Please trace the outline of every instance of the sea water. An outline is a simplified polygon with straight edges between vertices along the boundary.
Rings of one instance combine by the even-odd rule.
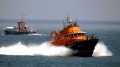
[[[27,25],[32,28],[35,28],[37,31],[38,32],[34,34],[22,35],[5,35],[3,31],[3,28],[9,26],[15,26],[19,20],[0,20],[0,67],[119,67],[120,65],[119,57],[120,55],[120,51],[119,53],[120,47],[119,49],[120,45],[120,22],[118,21],[78,21],[77,23],[80,27],[80,29],[86,31],[86,35],[94,35],[101,40],[97,43],[97,44],[93,53],[92,57],[81,57],[73,56],[71,55],[75,53],[75,51],[70,49],[63,46],[56,47],[51,44],[50,43],[49,36],[51,31],[56,30],[60,31],[63,27],[62,20],[25,20],[26,24]],[[51,37],[54,39],[54,36]]]

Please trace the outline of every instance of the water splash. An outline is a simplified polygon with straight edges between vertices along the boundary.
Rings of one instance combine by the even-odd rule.
[[[37,34],[33,33],[35,34],[27,34],[30,36],[47,36],[49,35],[43,34]]]
[[[72,51],[72,50],[67,48],[63,46],[61,46],[57,47],[50,44],[50,42],[45,42],[37,46],[34,45],[36,45],[38,44],[32,44],[33,46],[28,46],[24,45],[20,42],[17,43],[17,44],[6,47],[0,47],[0,54],[7,55],[38,55],[53,56],[67,56],[73,53],[71,53]]]
[[[92,56],[96,57],[105,56],[112,56],[113,54],[112,53],[103,42],[98,42],[98,43],[95,48]]]
[[[66,46],[54,46],[51,44],[49,43],[51,42],[44,42],[41,44],[31,44],[31,46],[27,46],[21,43],[22,42],[17,42],[19,43],[10,46],[4,47],[0,47],[0,54],[5,55],[29,55],[33,56],[36,55],[51,56],[70,56],[76,52],[76,51],[70,49],[65,47]],[[96,46],[92,56],[98,57],[103,56],[112,56],[112,53],[103,42],[99,42]]]

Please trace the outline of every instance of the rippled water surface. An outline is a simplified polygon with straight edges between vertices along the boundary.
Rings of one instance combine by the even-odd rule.
[[[86,35],[93,35],[97,36],[100,40],[95,48],[93,55],[93,57],[83,57],[71,56],[72,53],[74,53],[74,51],[63,46],[58,47],[50,45],[49,35],[51,31],[56,30],[60,31],[63,27],[62,20],[25,20],[26,23],[29,27],[38,29],[37,30],[37,33],[33,34],[25,35],[4,35],[3,28],[9,26],[15,26],[19,20],[0,20],[0,67],[120,67],[120,63],[119,59],[120,55],[120,40],[120,22],[116,21],[79,21],[77,22],[82,30],[86,31]]]

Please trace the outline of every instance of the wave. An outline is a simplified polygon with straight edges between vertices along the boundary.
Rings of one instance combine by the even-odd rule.
[[[0,54],[7,55],[37,55],[52,56],[67,56],[71,54],[72,50],[67,48],[63,46],[58,46],[60,47],[54,46],[51,44],[49,43],[51,42],[45,42],[39,45],[35,44],[32,44],[32,46],[28,46],[24,45],[20,42],[17,43],[17,44],[6,47],[0,47]],[[36,45],[38,46],[35,46]]]
[[[27,34],[30,36],[47,36],[49,35],[43,34]]]
[[[1,47],[0,48],[0,54],[5,55],[29,55],[33,56],[37,55],[50,56],[70,56],[76,53],[77,52],[64,46],[55,46],[53,45],[49,42],[44,42],[41,44],[31,44],[31,46],[27,46],[21,43],[22,42],[17,42],[19,43],[10,46],[4,47],[5,46]],[[105,56],[112,56],[112,53],[103,42],[99,42],[96,46],[92,56],[96,57]]]
[[[112,56],[113,54],[107,47],[103,42],[98,42],[98,44],[96,45],[92,56],[96,57],[105,56]]]
[[[6,34],[2,34],[0,35],[4,35]]]
[[[35,34],[28,34],[26,35],[33,36],[48,36],[50,35],[42,34],[37,34],[33,33]],[[2,34],[0,35],[4,35],[6,34]]]

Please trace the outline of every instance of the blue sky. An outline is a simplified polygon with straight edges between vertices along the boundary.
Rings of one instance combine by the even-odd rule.
[[[77,16],[78,21],[79,20],[92,20],[109,21],[120,21],[120,0],[0,0],[0,19],[21,19],[21,13],[23,12],[27,15],[23,18],[26,19],[32,19],[49,20],[64,20],[62,19],[66,18],[66,13],[68,13],[70,17],[70,18],[75,20]]]

